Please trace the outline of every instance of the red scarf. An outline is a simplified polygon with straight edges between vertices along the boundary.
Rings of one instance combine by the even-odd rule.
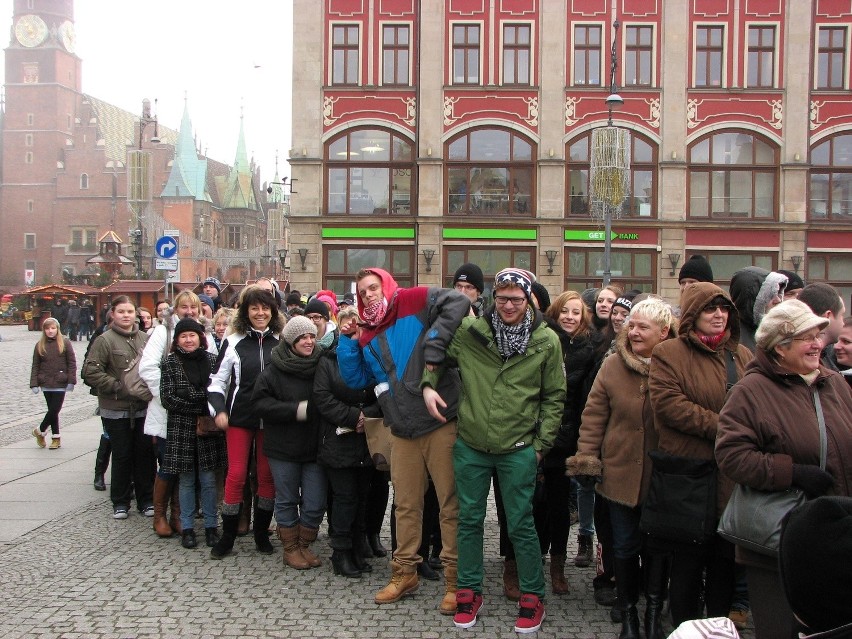
[[[701,342],[716,352],[720,344],[726,336],[726,332],[723,332],[717,335],[713,336],[706,335],[702,333],[696,331],[696,334]]]

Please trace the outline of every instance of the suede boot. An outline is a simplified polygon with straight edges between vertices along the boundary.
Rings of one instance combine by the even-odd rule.
[[[179,497],[179,480],[176,476],[169,484],[171,488],[170,514],[169,525],[175,533],[180,534],[182,533],[181,517],[181,511]]]
[[[646,584],[645,588],[646,606],[644,620],[646,639],[663,639],[668,635],[663,629],[662,614],[666,596],[670,564],[670,556],[663,554],[651,554],[647,559],[645,570]]]
[[[278,536],[282,543],[283,549],[283,561],[284,565],[299,570],[309,569],[311,566],[305,559],[300,550],[299,539],[299,530],[297,526],[287,527],[283,527],[279,525],[277,529]]]
[[[212,559],[221,559],[233,552],[233,546],[235,541],[239,515],[237,514],[228,514],[222,513],[222,534],[219,540],[211,549],[210,555]]]
[[[624,559],[614,558],[615,575],[618,600],[621,608],[622,626],[618,639],[640,639],[640,626],[638,612],[636,608],[639,595],[640,573],[639,556]]]
[[[300,552],[312,568],[321,566],[321,561],[317,555],[310,550],[310,545],[316,540],[318,533],[318,529],[311,529],[300,524],[298,525],[299,543]]]
[[[564,575],[564,570],[566,559],[566,555],[551,555],[550,573],[552,588],[554,594],[567,594],[570,590]]]
[[[350,578],[360,578],[362,574],[355,562],[352,550],[334,550],[332,554],[331,559],[334,574]]]
[[[444,568],[445,586],[445,594],[439,606],[439,612],[444,615],[454,615],[457,611],[457,602],[456,598],[457,588],[457,566],[446,565]]]
[[[167,538],[173,536],[173,531],[168,522],[166,516],[166,510],[170,492],[170,483],[156,474],[153,489],[153,505],[154,509],[153,524],[153,529],[158,536],[163,538]]]
[[[415,567],[411,566],[411,572],[404,572],[403,566],[394,561],[391,563],[392,571],[390,583],[377,593],[374,600],[378,604],[386,604],[395,602],[407,595],[414,593],[419,588],[419,579]]]
[[[509,600],[518,601],[521,595],[520,591],[516,561],[513,559],[506,559],[504,562],[503,577],[503,590],[505,595]]]
[[[257,551],[262,554],[273,554],[274,550],[272,545],[269,540],[269,526],[271,522],[273,514],[273,510],[266,510],[258,507],[255,511],[254,518],[254,539]]]

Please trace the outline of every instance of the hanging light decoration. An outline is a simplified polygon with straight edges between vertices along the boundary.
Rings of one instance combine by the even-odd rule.
[[[603,286],[609,285],[611,274],[611,227],[612,219],[621,217],[623,205],[630,193],[630,134],[628,130],[614,126],[612,120],[612,111],[614,107],[622,105],[624,101],[617,92],[616,82],[617,58],[617,35],[620,24],[617,20],[613,23],[613,37],[611,53],[610,78],[610,93],[606,99],[609,114],[607,126],[593,129],[591,139],[591,156],[589,198],[591,215],[605,222],[605,238]]]

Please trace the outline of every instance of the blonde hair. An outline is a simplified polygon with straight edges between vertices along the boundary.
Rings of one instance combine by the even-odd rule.
[[[201,311],[201,302],[198,296],[192,291],[187,289],[182,291],[175,296],[172,307],[176,309],[185,298],[189,300],[190,305],[194,305],[200,313]]]
[[[572,290],[562,292],[554,301],[553,301],[544,314],[554,320],[558,322],[563,307],[571,300],[579,300],[581,305],[581,318],[574,335],[579,336],[585,336],[589,334],[590,328],[590,313],[580,294]]]
[[[350,306],[342,309],[337,313],[337,319],[338,325],[343,322],[344,319],[353,316],[357,321],[359,318],[359,314],[356,308]]]
[[[48,340],[45,330],[48,324],[55,324],[57,329],[56,341],[60,354],[63,354],[66,346],[64,337],[62,334],[59,321],[53,317],[47,317],[42,323],[42,329],[40,338],[37,344],[37,350],[40,356],[44,357],[46,354],[46,348]]]

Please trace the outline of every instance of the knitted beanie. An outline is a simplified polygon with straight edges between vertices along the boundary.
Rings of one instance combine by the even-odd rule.
[[[210,285],[214,287],[221,293],[221,286],[220,282],[217,278],[213,277],[209,277],[204,280],[202,284],[202,288],[206,285]]]
[[[289,320],[281,333],[282,338],[287,344],[291,346],[302,336],[309,333],[315,336],[317,335],[317,329],[313,322],[306,317],[302,316],[296,316]]]
[[[453,287],[458,282],[462,282],[471,284],[478,290],[480,294],[484,291],[484,276],[480,267],[472,263],[466,263],[459,267],[456,271],[453,278]]]
[[[684,263],[679,272],[678,281],[679,282],[686,278],[691,278],[701,282],[713,282],[713,274],[711,266],[705,257],[701,255],[693,255]]]
[[[327,305],[320,299],[315,297],[305,306],[305,315],[318,314],[322,316],[326,320],[331,319]]]
[[[787,277],[788,281],[787,285],[785,288],[785,293],[804,288],[804,281],[797,273],[787,270],[778,270],[777,272]]]
[[[173,336],[173,345],[177,345],[179,335],[186,332],[194,332],[198,334],[200,338],[201,347],[205,349],[207,345],[205,331],[204,327],[196,320],[188,317],[180,320],[175,326]]]
[[[506,285],[510,284],[518,287],[522,289],[529,302],[532,302],[532,283],[536,281],[535,275],[529,271],[523,269],[510,267],[502,270],[495,275],[495,289],[497,289],[502,285]]]

